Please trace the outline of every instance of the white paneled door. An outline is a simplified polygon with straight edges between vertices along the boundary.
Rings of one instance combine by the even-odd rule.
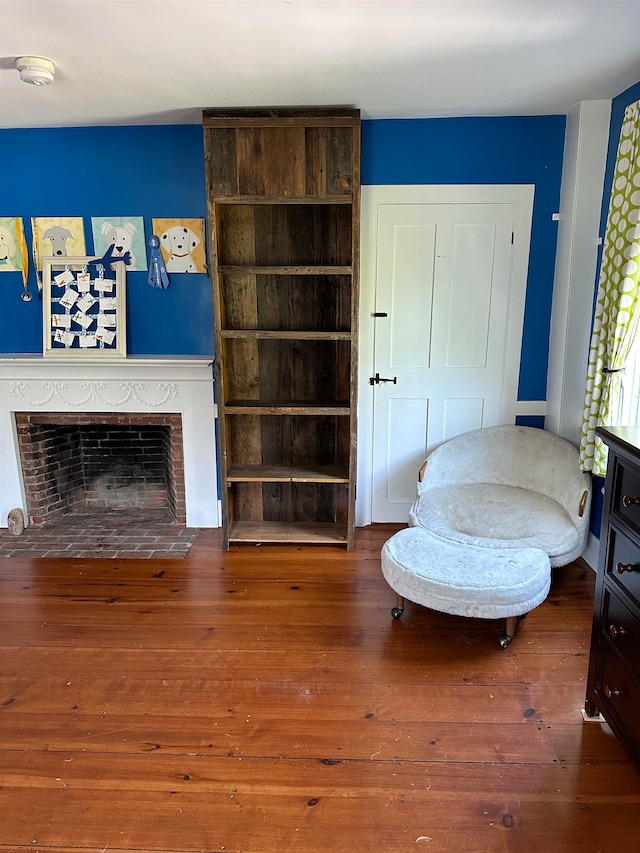
[[[514,276],[513,254],[517,221],[516,203],[389,203],[376,205],[375,286],[373,384],[373,454],[372,521],[405,521],[415,496],[417,472],[428,452],[447,439],[479,427],[514,422],[516,406],[526,275]]]

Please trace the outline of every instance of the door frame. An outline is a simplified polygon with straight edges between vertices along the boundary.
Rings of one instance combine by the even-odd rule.
[[[517,352],[517,358],[508,358],[505,367],[505,390],[516,402],[519,380],[522,336],[515,333],[524,314],[535,185],[363,185],[361,189],[361,235],[359,315],[358,442],[356,526],[371,525],[372,515],[373,442],[374,417],[373,406],[374,389],[369,383],[369,377],[374,374],[374,319],[376,287],[377,221],[377,206],[391,204],[485,204],[506,203],[514,205],[514,235],[511,274],[512,288],[509,301],[509,320],[506,352]]]

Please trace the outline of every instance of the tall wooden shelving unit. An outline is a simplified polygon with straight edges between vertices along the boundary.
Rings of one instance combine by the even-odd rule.
[[[224,544],[250,542],[334,543],[353,548],[355,507],[357,334],[360,185],[360,114],[354,109],[249,109],[245,110],[205,110],[203,117],[211,252]]]

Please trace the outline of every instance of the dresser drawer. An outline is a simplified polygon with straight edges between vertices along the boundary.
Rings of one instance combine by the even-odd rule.
[[[640,547],[612,526],[609,532],[609,537],[606,570],[606,574],[616,586],[633,599],[633,603],[636,607],[640,607]]]
[[[616,648],[635,672],[640,672],[640,619],[627,608],[614,593],[605,588],[602,608],[601,631],[609,643]]]
[[[603,644],[600,675],[596,683],[596,690],[606,718],[609,723],[624,733],[627,745],[633,749],[637,759],[640,740],[640,692],[633,679],[618,660],[613,650]]]
[[[611,509],[613,515],[622,520],[638,533],[640,533],[640,471],[616,457],[615,461],[614,482],[614,491]]]

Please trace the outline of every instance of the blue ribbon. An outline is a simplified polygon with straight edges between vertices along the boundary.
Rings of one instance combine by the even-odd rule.
[[[159,238],[154,235],[147,241],[150,248],[149,267],[149,272],[148,281],[149,285],[156,288],[167,289],[170,283],[162,255],[159,248],[160,244]]]

